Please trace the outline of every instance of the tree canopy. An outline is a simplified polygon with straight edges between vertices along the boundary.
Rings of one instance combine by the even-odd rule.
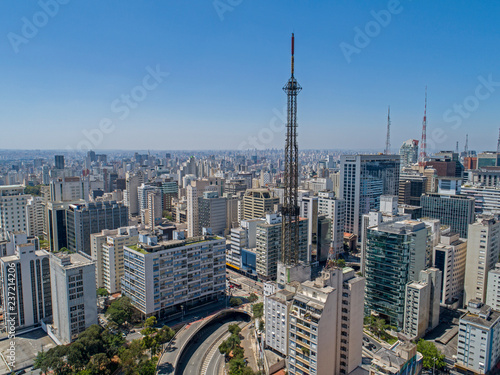
[[[124,296],[119,298],[111,303],[106,312],[108,319],[114,322],[119,326],[123,325],[126,321],[130,321],[133,312],[133,308],[131,303],[130,298]]]
[[[445,356],[439,351],[433,342],[420,339],[417,344],[417,351],[421,353],[423,357],[423,367],[428,369],[432,369],[435,365],[436,370],[437,369],[445,368],[446,364],[444,360]]]

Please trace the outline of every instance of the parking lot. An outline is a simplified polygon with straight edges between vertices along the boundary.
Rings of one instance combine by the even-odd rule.
[[[20,369],[32,366],[37,353],[42,350],[47,351],[56,346],[56,345],[48,335],[40,328],[40,329],[19,335],[14,339],[15,345],[15,356],[16,360],[15,365],[15,369]],[[8,353],[10,350],[10,339],[0,341],[0,352],[4,358],[7,357]],[[3,358],[0,362],[0,374],[8,374],[9,370]]]

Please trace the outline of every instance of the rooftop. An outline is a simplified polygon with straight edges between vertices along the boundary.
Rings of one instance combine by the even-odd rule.
[[[160,241],[155,245],[150,245],[143,243],[139,243],[136,245],[125,246],[130,249],[138,252],[142,254],[146,254],[153,253],[164,250],[196,244],[217,240],[226,240],[222,237],[216,236],[197,236],[199,237],[194,237],[183,240],[176,240]]]

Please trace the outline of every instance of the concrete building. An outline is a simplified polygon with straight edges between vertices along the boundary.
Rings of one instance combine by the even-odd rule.
[[[128,207],[124,206],[122,202],[107,201],[102,202],[93,202],[82,204],[71,204],[68,208],[66,212],[67,242],[67,246],[70,251],[77,252],[82,251],[90,256],[91,250],[90,234],[94,233],[98,233],[105,229],[114,229],[128,225]]]
[[[111,294],[120,292],[121,283],[121,279],[124,273],[124,263],[123,250],[124,246],[136,245],[138,241],[139,228],[133,227],[124,227],[112,230],[103,230],[101,233],[91,234],[91,256],[96,265],[96,282],[97,288],[105,288]]]
[[[204,236],[180,240],[158,241],[157,236],[140,234],[138,244],[134,246],[124,246],[124,274],[121,281],[122,295],[130,297],[134,306],[146,317],[155,316],[160,319],[175,313],[181,313],[189,307],[202,303],[223,298],[225,294],[226,282],[225,257],[225,239],[215,236]]]
[[[418,352],[415,344],[410,342],[404,342],[398,341],[395,345],[390,348],[383,347],[373,354],[373,358],[370,365],[369,371],[369,375],[416,375],[421,374],[423,363],[423,356]]]
[[[203,192],[203,196],[198,198],[198,220],[200,228],[198,229],[201,234],[204,228],[210,229],[213,235],[224,235],[226,229],[227,207],[227,199],[219,196],[218,192],[214,191]]]
[[[260,218],[264,217],[267,213],[271,213],[275,212],[275,205],[279,205],[279,197],[274,197],[269,189],[248,189],[245,193],[243,198],[242,209],[242,219],[249,219]]]
[[[459,325],[456,368],[462,371],[469,371],[476,374],[485,374],[494,368],[500,358],[500,312],[494,310],[489,306],[477,300],[473,300],[468,303],[468,312],[460,318]]]
[[[275,281],[278,277],[278,267],[279,255],[281,251],[282,238],[282,217],[276,214],[266,214],[266,221],[257,224],[256,233],[256,266],[258,275],[265,280],[271,280]],[[308,257],[308,219],[300,218],[299,221],[299,261],[308,265],[310,261]]]
[[[150,185],[148,184],[143,183],[137,188],[138,204],[138,210],[140,215],[144,210],[148,209],[148,195],[150,192],[161,191],[159,187]]]
[[[24,185],[6,185],[4,186],[0,186],[0,232],[13,231],[19,231],[26,232],[27,230],[26,207],[28,199],[32,196],[24,194]]]
[[[124,203],[129,209],[129,216],[136,216],[140,214],[139,208],[138,191],[138,187],[142,185],[145,181],[144,175],[142,171],[138,171],[136,174],[132,174],[129,172],[127,172],[126,177],[126,189],[124,193]]]
[[[401,175],[399,183],[398,199],[398,203],[403,204],[415,206],[420,206],[421,202],[421,198],[422,194],[433,192],[434,191],[427,191],[427,177],[423,176]]]
[[[188,237],[192,237],[201,235],[201,228],[199,224],[199,198],[202,197],[205,191],[214,191],[218,192],[221,188],[217,183],[220,181],[216,180],[211,180],[206,179],[202,180],[197,180],[191,181],[191,184],[187,186],[186,190],[187,194],[187,213],[188,233]]]
[[[480,168],[469,172],[469,182],[475,186],[480,186],[494,188],[500,188],[500,167],[486,167]]]
[[[54,202],[67,202],[81,200],[89,201],[89,181],[87,178],[73,177],[65,177],[63,178],[58,178],[57,180],[51,181],[50,186],[50,200]]]
[[[251,219],[249,220],[241,220],[241,227],[231,229],[231,245],[226,254],[226,263],[234,268],[239,269],[242,267],[242,249],[254,249],[257,245],[257,225],[266,222],[262,219]]]
[[[500,215],[500,189],[496,188],[492,188],[477,186],[478,187],[468,186],[464,186],[461,190],[462,194],[471,198],[474,198],[475,204],[475,214]]]
[[[331,232],[331,238],[330,255],[333,259],[337,259],[339,255],[343,252],[343,238],[344,232],[345,210],[345,200],[335,198],[334,192],[318,192],[318,212],[325,215],[330,220]],[[320,261],[326,259],[319,259]]]
[[[459,234],[451,232],[440,236],[440,243],[434,247],[433,262],[435,267],[442,271],[442,286],[440,289],[440,296],[441,304],[446,305],[450,305],[456,307],[463,306],[462,297],[463,297],[465,276],[467,251],[467,240],[459,238]]]
[[[426,269],[426,258],[428,235],[428,229],[424,223],[410,220],[406,220],[379,224],[381,225],[367,229],[366,260],[365,272],[366,284],[365,314],[377,313],[391,325],[395,326],[399,329],[403,329],[406,285],[410,282],[419,280],[420,271]]]
[[[340,269],[336,268],[324,270],[316,280],[302,282],[299,286],[293,300],[289,315],[289,344],[287,365],[289,374],[312,374],[325,375],[348,374],[355,370],[361,363],[362,359],[363,317],[363,303],[365,279],[357,276],[352,268]]]
[[[451,231],[459,233],[461,238],[467,238],[468,225],[474,222],[474,207],[475,203],[474,199],[463,195],[431,194],[427,194],[421,196],[422,213],[422,217],[428,217],[438,219],[440,220],[441,224],[450,226]]]
[[[497,263],[493,269],[488,272],[488,278],[486,304],[492,307],[495,311],[500,311],[500,263]]]
[[[500,165],[500,154],[496,152],[491,151],[487,151],[477,155],[477,166],[478,168],[491,167],[499,167]]]
[[[163,197],[160,189],[152,191],[148,191],[147,198],[147,208],[144,213],[144,218],[143,223],[153,229],[155,225],[161,222],[163,215]]]
[[[340,198],[344,199],[346,206],[345,227],[344,231],[350,233],[356,234],[359,240],[362,240],[362,215],[379,208],[380,203],[379,198],[382,195],[397,195],[399,186],[400,162],[400,155],[341,155],[340,182]]]
[[[405,168],[417,163],[418,159],[418,146],[419,140],[409,139],[403,143],[401,147],[399,152],[401,163],[401,169]]]
[[[404,319],[403,331],[410,339],[415,340],[421,338],[428,332],[437,327],[439,323],[440,301],[440,290],[442,278],[442,272],[436,268],[431,268],[421,271],[419,282],[413,281],[406,285]]]
[[[27,200],[26,210],[27,228],[27,234],[30,236],[42,236],[43,234],[45,218],[45,206],[42,197],[32,197]]]
[[[500,221],[493,217],[483,216],[485,217],[479,217],[477,221],[469,226],[469,233],[467,245],[466,270],[465,277],[465,291],[464,306],[472,299],[476,299],[483,303],[486,301],[486,297],[488,277],[488,272],[493,269],[499,258],[500,248]]]
[[[9,240],[11,247],[10,254],[0,258],[0,288],[4,311],[4,320],[14,319],[16,329],[21,329],[33,326],[39,326],[42,321],[52,316],[52,302],[50,278],[49,253],[44,250],[37,250],[35,242],[30,242],[24,232],[11,232]]]
[[[96,288],[95,265],[91,260],[79,254],[55,253],[51,255],[50,263],[52,298],[53,314],[53,322],[52,326],[47,326],[51,333],[59,340],[61,344],[68,344],[75,340],[79,334],[92,325],[97,323],[97,305]]]

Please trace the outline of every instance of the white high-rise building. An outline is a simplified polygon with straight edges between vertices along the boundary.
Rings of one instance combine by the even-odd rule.
[[[462,298],[464,290],[464,284],[466,267],[467,247],[467,241],[464,239],[460,239],[458,233],[449,233],[440,235],[440,243],[434,247],[434,251],[433,258],[434,266],[442,271],[441,305],[452,305],[459,304]]]
[[[127,171],[126,178],[126,189],[124,193],[124,201],[125,205],[129,207],[129,216],[135,216],[139,215],[140,211],[139,211],[138,188],[140,186],[144,183],[144,175],[141,170],[134,175]]]
[[[433,329],[439,324],[440,294],[441,279],[442,273],[436,268],[431,268],[421,271],[419,281],[414,281],[407,284],[406,288],[403,332],[413,340],[420,338]]]
[[[289,374],[309,374],[326,375],[349,374],[361,364],[362,358],[363,316],[363,306],[365,279],[357,276],[352,268],[339,269],[335,268],[323,271],[316,280],[302,282],[293,298],[288,317],[289,322],[288,339],[288,358],[287,365]]]
[[[32,197],[27,200],[26,212],[27,222],[27,234],[30,236],[42,236],[44,231],[45,215],[45,207],[44,203],[43,198],[39,197]]]
[[[215,185],[211,185],[211,181],[206,179],[202,180],[196,180],[191,182],[191,185],[188,185],[186,189],[187,195],[187,213],[188,233],[188,237],[192,237],[201,235],[201,229],[199,225],[199,198],[202,197],[205,191],[216,191],[220,190]]]
[[[500,358],[500,312],[494,310],[489,306],[475,300],[468,302],[468,312],[460,318],[458,335],[457,356],[456,367],[463,371],[470,371],[476,374],[485,374],[494,368]]]
[[[471,299],[476,299],[484,303],[486,299],[488,273],[495,265],[498,262],[500,249],[500,221],[492,217],[483,216],[485,217],[479,217],[475,223],[469,225],[468,230],[467,255],[466,260],[465,285],[465,297],[463,302],[465,306]]]
[[[490,306],[495,310],[500,311],[500,263],[497,263],[494,269],[490,270],[488,273],[488,282],[487,291],[486,304]]]
[[[52,293],[53,317],[53,325],[47,327],[62,344],[68,344],[75,340],[79,334],[92,325],[97,323],[97,305],[96,288],[95,265],[91,260],[79,254],[53,253],[50,260],[51,283]]]
[[[345,201],[341,199],[336,199],[334,193],[330,192],[319,192],[318,205],[318,210],[320,214],[325,214],[331,222],[331,255],[335,260],[343,251],[344,224],[345,216]]]
[[[137,227],[124,227],[113,230],[104,230],[100,233],[95,234],[91,234],[91,254],[92,258],[96,263],[96,278],[97,288],[105,288],[111,294],[120,292],[121,283],[121,279],[124,273],[124,263],[123,250],[124,246],[129,246],[137,244],[138,240],[139,230]]]
[[[24,194],[24,185],[7,185],[5,186],[0,186],[0,232],[11,231],[19,231],[26,232],[27,230],[26,207],[28,199],[32,196]]]
[[[50,197],[51,201],[56,202],[62,202],[82,200],[89,201],[89,181],[87,178],[73,177],[64,177],[50,182]]]
[[[9,241],[10,247],[15,249],[13,254],[0,257],[0,286],[2,299],[4,303],[4,318],[6,322],[11,318],[15,318],[15,325],[18,329],[38,325],[46,318],[52,316],[52,307],[49,258],[49,253],[44,250],[36,250],[36,243],[29,241],[25,233],[17,232],[11,232]]]
[[[256,230],[256,266],[258,275],[263,279],[275,281],[277,277],[277,269],[278,257],[281,250],[281,241],[282,217],[277,214],[267,214],[264,222],[258,223]]]
[[[143,183],[137,188],[138,200],[138,207],[139,213],[148,208],[148,193],[160,190],[159,187],[148,185],[147,185]]]

